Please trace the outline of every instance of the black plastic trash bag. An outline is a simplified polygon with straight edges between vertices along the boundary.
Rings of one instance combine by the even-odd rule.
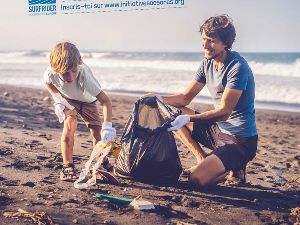
[[[163,103],[155,97],[148,97],[141,100],[136,101],[134,107],[133,112],[128,121],[124,129],[121,139],[122,147],[118,158],[114,166],[114,173],[118,176],[148,183],[163,184],[169,184],[177,181],[182,171],[182,167],[179,157],[177,148],[173,134],[167,130],[171,121],[172,121],[180,114],[180,110],[172,106]]]

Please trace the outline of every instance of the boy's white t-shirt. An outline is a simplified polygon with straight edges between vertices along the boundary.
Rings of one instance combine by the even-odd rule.
[[[70,82],[66,82],[61,79],[58,74],[53,71],[50,66],[46,70],[44,73],[44,84],[53,84],[62,95],[70,99],[77,100],[83,102],[87,102],[89,103],[93,102],[97,99],[96,96],[102,91],[99,83],[92,73],[91,69],[87,65],[83,64],[78,66],[78,77],[74,81]]]

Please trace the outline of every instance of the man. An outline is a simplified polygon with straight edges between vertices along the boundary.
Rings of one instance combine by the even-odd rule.
[[[237,178],[241,181],[245,181],[245,174],[246,164],[256,155],[258,137],[257,135],[255,109],[254,108],[254,78],[252,72],[244,58],[238,53],[231,50],[236,34],[235,29],[230,18],[226,15],[221,15],[207,19],[200,29],[204,51],[204,57],[194,79],[183,93],[171,96],[159,96],[164,102],[182,109],[182,115],[178,116],[171,124],[170,131],[177,131],[176,133],[180,138],[194,154],[198,162],[196,166],[192,168],[189,177],[190,181],[200,186],[204,187],[215,184],[224,179],[228,171],[231,171],[231,178]],[[206,85],[214,101],[214,109],[201,113],[196,112],[186,107],[203,88]],[[213,150],[211,154],[207,155],[202,149],[199,143]]]

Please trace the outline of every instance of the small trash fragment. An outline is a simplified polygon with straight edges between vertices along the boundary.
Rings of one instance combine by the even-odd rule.
[[[51,101],[51,98],[48,96],[47,96],[43,98],[43,101]]]
[[[154,204],[148,201],[141,198],[141,196],[139,196],[133,199],[129,198],[117,197],[114,196],[97,193],[96,192],[96,197],[99,198],[103,198],[108,200],[112,202],[116,202],[116,203],[128,205],[138,210],[146,210],[155,209],[155,208]]]
[[[99,198],[103,198],[109,200],[109,201],[118,203],[123,204],[130,204],[133,200],[134,199],[128,198],[117,197],[113,196],[99,193],[96,193],[96,197]]]
[[[148,210],[155,209],[155,208],[154,204],[146,200],[141,199],[141,196],[139,196],[134,199],[133,200],[129,205],[133,207],[134,209],[141,210]]]
[[[4,212],[3,215],[5,217],[9,217],[11,218],[16,217],[20,217],[31,218],[36,224],[43,225],[54,225],[54,223],[50,217],[44,212],[38,212],[32,213],[25,210],[19,208],[17,212]]]

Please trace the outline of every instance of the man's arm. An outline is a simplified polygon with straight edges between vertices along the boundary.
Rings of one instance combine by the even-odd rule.
[[[207,124],[213,122],[221,121],[225,121],[228,119],[236,105],[243,91],[244,90],[241,90],[225,88],[224,92],[222,96],[220,107],[200,114],[190,116],[190,121],[193,122],[197,121],[203,124]]]
[[[96,97],[98,101],[102,104],[103,108],[103,112],[104,122],[111,122],[112,120],[112,105],[110,100],[108,96],[102,91],[96,96]]]
[[[202,90],[205,85],[205,84],[197,82],[198,81],[192,81],[183,93],[175,94],[177,95],[166,96],[162,96],[164,102],[165,102],[170,105],[177,107],[183,107],[189,104],[198,93]]]

